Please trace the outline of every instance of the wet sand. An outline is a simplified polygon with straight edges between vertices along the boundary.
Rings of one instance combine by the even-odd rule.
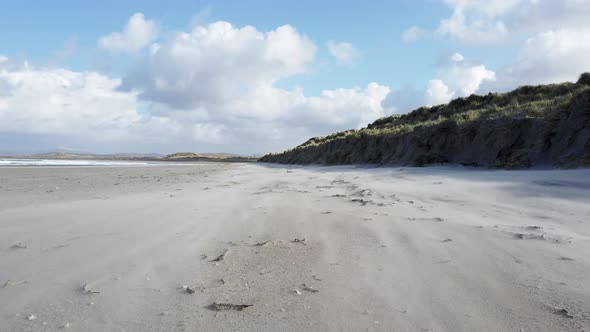
[[[457,168],[280,167],[251,164],[221,164],[205,163],[185,166],[111,167],[0,168],[0,330],[5,331],[107,331],[304,330],[439,331],[589,331],[590,322],[590,170],[552,170],[498,171]]]

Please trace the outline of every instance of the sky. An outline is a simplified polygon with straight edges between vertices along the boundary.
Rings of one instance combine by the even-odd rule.
[[[385,115],[408,112],[420,106],[446,103],[457,97],[510,90],[522,85],[575,81],[582,72],[590,71],[590,0],[502,0],[296,1],[97,1],[7,1],[3,1],[0,16],[0,153],[64,151],[102,153],[170,153],[182,151],[221,152],[257,155],[289,149],[313,137],[361,127]]]

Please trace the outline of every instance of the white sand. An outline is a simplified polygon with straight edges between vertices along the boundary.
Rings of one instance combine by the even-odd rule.
[[[255,330],[504,331],[590,331],[590,171],[492,171],[455,168],[391,169],[278,167],[249,164],[208,164],[193,166],[134,168],[54,168],[0,169],[0,331],[51,331],[65,327],[73,331],[160,331]],[[241,311],[214,311],[208,306],[215,302],[253,305]],[[196,291],[191,295],[182,289],[183,284]],[[209,262],[225,252],[224,261]],[[304,244],[290,241],[305,238]],[[317,289],[314,293],[301,284]],[[269,241],[261,247],[254,244]]]

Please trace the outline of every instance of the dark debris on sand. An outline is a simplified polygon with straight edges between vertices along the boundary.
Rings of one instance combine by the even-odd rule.
[[[229,250],[225,250],[222,254],[211,260],[208,262],[219,262],[223,261],[228,251]]]
[[[219,303],[215,302],[208,306],[209,309],[215,311],[241,311],[246,308],[253,306],[252,304],[241,304],[223,303]]]
[[[306,245],[305,241],[307,240],[304,238],[296,238],[294,239],[290,242],[295,243],[299,243],[305,245]]]

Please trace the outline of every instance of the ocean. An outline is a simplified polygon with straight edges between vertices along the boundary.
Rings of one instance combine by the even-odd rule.
[[[4,159],[0,158],[0,167],[36,166],[136,166],[159,165],[161,163],[157,163],[142,161],[124,161],[102,160],[70,160],[62,159],[58,160],[48,159],[20,159],[6,158]]]

